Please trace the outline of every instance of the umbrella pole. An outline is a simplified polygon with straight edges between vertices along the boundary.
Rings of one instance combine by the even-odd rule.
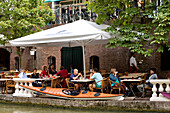
[[[86,78],[86,71],[85,58],[85,45],[83,43],[82,47],[83,51],[83,64],[84,74],[84,78]]]

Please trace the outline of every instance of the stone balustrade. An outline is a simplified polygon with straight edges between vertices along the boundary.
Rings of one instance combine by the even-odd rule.
[[[27,85],[32,86],[32,82],[36,82],[34,81],[38,79],[23,78],[25,79],[16,78],[12,79],[16,82],[15,89],[15,93],[13,93],[13,96],[26,97],[33,97],[33,95],[32,91],[30,91],[20,86],[21,85],[29,86]]]
[[[150,83],[154,84],[153,85],[152,91],[153,93],[151,99],[150,97],[150,101],[170,101],[170,99],[168,99],[168,98],[164,96],[160,93],[158,92],[170,92],[170,85],[169,87],[170,83],[170,79],[159,79],[155,80],[150,80]],[[159,84],[159,85],[158,89],[157,86],[156,88],[157,84]],[[163,87],[163,85],[164,83],[166,87]]]

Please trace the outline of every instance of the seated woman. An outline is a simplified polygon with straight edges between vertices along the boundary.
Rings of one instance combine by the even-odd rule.
[[[151,68],[150,71],[150,76],[148,80],[146,80],[145,88],[146,87],[153,87],[153,84],[150,83],[150,80],[155,79],[157,79],[158,78],[156,72],[156,68]],[[137,87],[141,94],[143,93],[143,84],[139,85]]]
[[[122,83],[120,78],[119,78],[117,74],[118,72],[117,73],[116,68],[112,68],[111,71],[111,75],[110,73],[109,77],[112,82],[112,87],[118,87],[120,85],[122,92],[123,93],[125,94],[127,87]],[[119,84],[119,85],[118,86],[118,84]]]
[[[62,65],[60,68],[60,71],[55,75],[62,77],[63,79],[62,84],[62,88],[66,88],[67,87],[65,79],[66,79],[68,75],[68,71],[65,69],[64,68]]]
[[[39,73],[37,73],[37,69],[35,67],[33,70],[33,74],[31,74],[31,78],[39,78]],[[35,87],[42,87],[42,83],[37,81],[36,81],[31,84]]]
[[[43,71],[42,71],[40,76],[43,77],[51,77],[48,75],[48,71],[47,66],[43,66],[43,70],[42,68]]]
[[[54,75],[58,72],[54,69],[54,64],[51,64],[49,67],[49,74]]]

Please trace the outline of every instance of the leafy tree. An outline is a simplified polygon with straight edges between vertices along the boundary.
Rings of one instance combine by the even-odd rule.
[[[4,34],[4,38],[0,38],[0,44],[4,44],[8,41],[14,39],[28,35],[36,32],[41,31],[44,26],[51,21],[53,21],[55,17],[54,16],[52,13],[52,10],[48,6],[44,4],[42,0],[0,0],[0,34]]]
[[[0,0],[0,34],[3,34],[4,36],[3,38],[1,35],[0,40],[0,44],[4,44],[10,40],[11,40],[25,36],[36,32],[41,31],[44,26],[51,21],[53,21],[55,17],[54,16],[52,13],[52,11],[48,6],[43,3],[43,0]],[[19,57],[19,68],[21,68],[21,56],[20,47],[17,47],[17,53]]]
[[[168,40],[168,38],[170,30],[169,25],[170,27],[170,1],[168,0],[162,0],[163,2],[158,7],[157,2],[157,0],[142,0],[145,2],[140,2],[139,6],[138,4],[139,0],[89,0],[88,5],[88,9],[91,10],[98,15],[96,22],[99,23],[107,22],[111,20],[112,20],[112,23],[109,28],[106,29],[106,31],[111,32],[115,35],[108,43],[106,47],[116,48],[117,46],[129,48],[131,52],[136,52],[145,56],[150,56],[154,52],[163,52],[163,48],[167,46],[170,50],[170,43]],[[113,15],[117,13],[117,16]]]

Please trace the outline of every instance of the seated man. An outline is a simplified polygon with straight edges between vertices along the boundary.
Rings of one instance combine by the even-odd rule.
[[[148,80],[146,80],[145,88],[146,87],[153,87],[153,84],[150,83],[150,80],[155,79],[157,79],[158,78],[156,73],[156,69],[155,68],[151,68],[150,71],[150,76]],[[139,85],[137,87],[141,94],[143,93],[143,84]]]
[[[31,74],[31,78],[35,78],[36,79],[37,78],[38,80],[39,76],[39,73],[37,73],[37,69],[35,67],[33,70],[33,74]],[[35,87],[42,87],[42,83],[38,81],[36,81],[31,84]]]
[[[20,79],[21,78],[28,78],[26,74],[25,75],[25,70],[24,69],[20,69],[20,74],[18,75]]]
[[[74,73],[71,74],[69,82],[71,82],[71,80],[77,80],[79,77],[80,75],[82,78],[82,74],[80,73],[78,73],[78,69],[74,69]],[[78,84],[75,84],[76,90],[80,89],[79,88]],[[69,83],[70,88],[73,84]]]
[[[33,70],[33,74],[31,74],[31,78],[39,78],[39,73],[37,73],[37,69],[35,67]]]
[[[101,74],[99,73],[97,68],[94,68],[93,71],[94,72],[90,74],[90,80],[95,80],[96,84],[89,84],[89,88],[92,92],[93,90],[93,88],[101,88],[102,82],[103,79]]]
[[[60,71],[55,75],[62,77],[63,79],[62,84],[62,88],[66,88],[67,84],[66,86],[66,80],[64,79],[66,79],[68,75],[68,71],[65,69],[64,68],[62,65],[60,68]]]

